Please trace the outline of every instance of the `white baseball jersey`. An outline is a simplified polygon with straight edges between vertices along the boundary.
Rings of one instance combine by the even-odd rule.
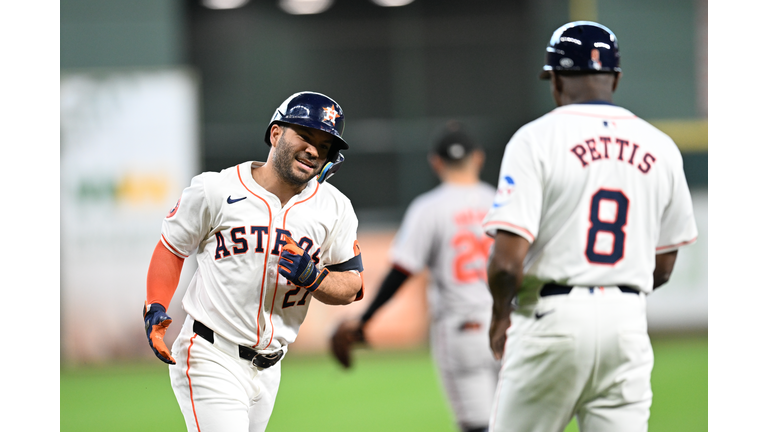
[[[217,334],[234,343],[269,350],[284,347],[293,342],[306,315],[312,295],[304,289],[291,284],[278,272],[278,262],[286,234],[291,237],[312,256],[319,268],[362,261],[352,259],[360,254],[356,239],[358,222],[350,201],[331,184],[318,182],[313,178],[304,190],[282,206],[279,198],[261,187],[251,176],[251,167],[264,165],[258,162],[246,162],[218,173],[208,172],[194,177],[189,187],[184,190],[177,206],[165,219],[162,226],[162,242],[172,252],[183,259],[197,251],[198,268],[182,301],[185,311],[196,320],[205,324]],[[345,270],[362,271],[362,265]]]
[[[690,195],[684,174],[681,154],[672,139],[624,108],[604,103],[564,105],[522,127],[512,138],[505,149],[495,201],[484,222],[484,229],[493,236],[497,230],[511,231],[532,242],[525,263],[525,275],[520,298],[533,293],[546,282],[577,286],[627,285],[647,293],[652,291],[656,254],[668,252],[695,241],[697,234]]]
[[[606,103],[587,103],[562,106],[521,128],[508,143],[502,162],[496,199],[483,224],[487,232],[494,234],[500,229],[515,233],[532,242],[525,260],[525,276],[506,336],[502,369],[489,425],[490,432],[561,432],[575,414],[581,431],[606,432],[621,430],[647,431],[652,395],[650,380],[654,354],[647,332],[645,295],[652,292],[656,254],[672,251],[695,240],[697,232],[680,152],[669,137],[625,109]],[[573,286],[567,293],[541,296],[539,288],[548,283]],[[620,289],[622,285],[636,288],[639,292]]]
[[[430,268],[429,304],[433,319],[452,314],[490,309],[492,301],[486,280],[486,264],[493,239],[484,234],[481,223],[493,200],[494,190],[490,185],[482,182],[469,186],[444,183],[432,190],[417,197],[408,208],[390,251],[390,256],[392,263],[414,275],[426,267]]]

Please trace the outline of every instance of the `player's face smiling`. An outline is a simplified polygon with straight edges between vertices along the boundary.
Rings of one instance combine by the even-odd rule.
[[[326,160],[333,141],[333,136],[325,132],[314,129],[291,125],[283,128],[283,132],[280,136],[275,148],[274,163],[275,169],[282,179],[288,183],[296,185],[302,185],[318,174]]]

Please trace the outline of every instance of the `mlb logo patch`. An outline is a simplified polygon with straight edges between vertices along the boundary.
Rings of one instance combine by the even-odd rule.
[[[503,180],[500,186],[497,190],[496,197],[493,204],[494,208],[503,206],[508,203],[515,189],[515,182],[511,176],[507,175],[503,177]]]
[[[166,217],[167,218],[169,218],[176,214],[180,204],[180,197],[173,209],[171,209],[169,213]]]

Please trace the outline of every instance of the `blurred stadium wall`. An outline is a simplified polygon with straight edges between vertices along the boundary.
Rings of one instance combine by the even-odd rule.
[[[327,337],[340,317],[359,314],[372,299],[387,267],[387,249],[405,207],[417,195],[438,184],[425,159],[436,130],[448,119],[462,120],[489,154],[482,178],[495,185],[503,147],[517,128],[553,108],[548,84],[537,80],[548,38],[557,26],[574,19],[595,19],[613,29],[619,38],[624,76],[614,100],[671,134],[682,150],[700,232],[699,243],[682,251],[670,283],[648,299],[649,325],[654,332],[707,331],[707,3],[703,0],[618,0],[606,3],[589,0],[416,0],[404,7],[384,8],[364,0],[335,0],[329,9],[317,15],[290,15],[279,9],[277,0],[252,0],[238,9],[212,10],[197,0],[66,0],[61,3],[61,339],[63,361],[102,361],[118,357],[149,357],[139,312],[144,298],[146,268],[163,219],[193,175],[203,170],[215,171],[245,160],[264,160],[268,150],[260,138],[275,107],[291,93],[308,89],[328,94],[342,104],[348,119],[345,137],[351,146],[344,169],[331,181],[351,198],[361,222],[360,237],[366,270],[366,300],[344,308],[313,304],[293,350],[325,350]],[[400,347],[423,344],[428,321],[425,315],[424,276],[410,282],[374,320],[373,346]],[[196,265],[189,259],[170,311],[176,322],[167,337],[174,338],[184,317],[179,303]]]

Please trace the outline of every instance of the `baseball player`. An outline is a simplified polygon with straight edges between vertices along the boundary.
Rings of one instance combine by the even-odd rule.
[[[194,177],[162,224],[162,233],[149,265],[144,321],[150,346],[159,359],[169,364],[171,383],[189,431],[264,431],[272,412],[280,380],[281,360],[296,337],[312,298],[328,304],[348,304],[363,297],[362,262],[356,236],[358,221],[349,200],[325,180],[335,172],[345,158],[338,152],[349,147],[342,137],[345,117],[338,103],[320,93],[302,92],[292,95],[277,108],[266,130],[265,141],[271,148],[266,162],[245,162],[217,173],[207,172]],[[178,283],[184,259],[197,252],[197,270],[181,303],[188,315],[170,353],[162,338],[172,319],[165,313]]]
[[[647,431],[652,396],[650,383],[653,355],[646,322],[646,296],[669,280],[679,247],[693,243],[698,235],[679,149],[669,137],[611,100],[621,75],[617,38],[608,28],[593,22],[575,21],[559,27],[551,37],[541,78],[548,79],[557,108],[517,130],[505,148],[494,204],[483,222],[486,232],[496,238],[488,267],[489,284],[494,301],[490,338],[494,355],[503,359],[497,393],[494,400],[490,422],[490,431],[562,432],[575,414],[581,432]]]
[[[371,305],[360,318],[342,322],[331,340],[333,352],[344,367],[351,367],[350,347],[357,342],[363,342],[365,326],[380,307],[385,304],[408,278],[426,268],[431,274],[428,296],[431,314],[430,341],[432,354],[457,423],[463,432],[486,431],[500,363],[494,359],[488,344],[491,299],[486,282],[486,263],[492,239],[484,234],[481,223],[494,197],[494,188],[478,179],[484,160],[484,153],[456,123],[451,123],[446,132],[437,142],[429,158],[431,166],[441,181],[440,185],[416,198],[409,206],[390,251],[391,267]]]

